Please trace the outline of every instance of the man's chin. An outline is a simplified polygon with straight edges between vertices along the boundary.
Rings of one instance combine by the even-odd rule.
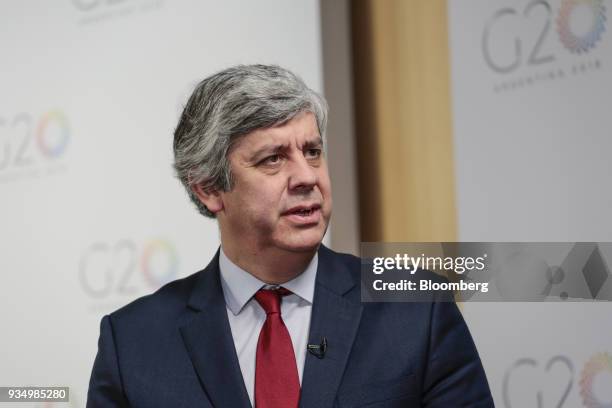
[[[302,239],[294,239],[280,243],[279,242],[279,246],[288,251],[293,252],[299,253],[310,252],[315,252],[319,247],[321,243],[324,235],[319,233],[310,237],[298,237]]]
[[[317,251],[321,243],[321,242],[318,243],[314,245],[293,246],[288,248],[289,252],[300,253],[313,253]]]
[[[318,250],[327,229],[328,224],[323,219],[318,225],[314,225],[309,227],[296,227],[292,225],[278,230],[279,234],[277,234],[274,240],[276,246],[285,250],[292,252],[313,252]]]

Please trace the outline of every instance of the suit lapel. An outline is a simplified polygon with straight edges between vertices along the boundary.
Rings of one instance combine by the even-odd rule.
[[[235,349],[227,315],[225,301],[221,286],[218,262],[219,252],[204,271],[200,272],[200,276],[192,292],[188,306],[198,312],[192,321],[180,328],[183,340],[191,360],[201,383],[214,407],[247,407],[251,406],[243,379]]]
[[[332,406],[336,396],[360,321],[362,310],[359,298],[351,300],[343,296],[357,284],[352,277],[347,265],[339,261],[329,249],[322,246],[319,252],[319,259],[309,337],[309,344],[319,344],[324,336],[327,340],[328,346],[323,359],[307,353],[303,376],[300,404],[303,407],[327,407]]]

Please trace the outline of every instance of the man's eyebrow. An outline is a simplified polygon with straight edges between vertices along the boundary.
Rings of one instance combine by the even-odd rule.
[[[316,136],[318,137],[309,140],[304,143],[304,148],[308,148],[321,147],[323,144],[322,138],[320,136]]]
[[[277,152],[288,146],[284,144],[265,144],[256,150],[252,153],[250,155],[251,158],[256,158],[262,155],[263,154],[271,152]]]
[[[274,152],[275,153],[283,150],[288,148],[288,144],[276,143],[270,143],[262,146],[249,155],[250,158],[255,160],[262,155]],[[323,144],[322,137],[318,136],[314,138],[306,141],[303,145],[303,149],[305,149],[321,147]]]

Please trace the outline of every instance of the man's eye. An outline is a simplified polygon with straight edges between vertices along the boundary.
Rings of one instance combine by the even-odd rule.
[[[268,156],[268,157],[262,160],[261,164],[268,165],[272,165],[280,163],[281,157],[279,154],[275,154],[275,155]]]
[[[316,148],[312,148],[307,150],[307,154],[306,154],[308,158],[318,158],[320,157],[322,152],[321,149]]]

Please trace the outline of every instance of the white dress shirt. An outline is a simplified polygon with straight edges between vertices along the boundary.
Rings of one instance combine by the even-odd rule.
[[[259,335],[266,318],[266,313],[253,296],[262,287],[273,288],[237,266],[226,256],[221,248],[219,262],[222,289],[224,294],[230,327],[243,378],[251,404],[254,407],[254,391],[256,356],[256,352]],[[291,291],[291,295],[282,297],[281,306],[281,316],[289,332],[295,354],[299,380],[301,385],[308,341],[308,337],[318,261],[318,257],[316,253],[312,260],[303,273],[290,281],[279,285]]]

